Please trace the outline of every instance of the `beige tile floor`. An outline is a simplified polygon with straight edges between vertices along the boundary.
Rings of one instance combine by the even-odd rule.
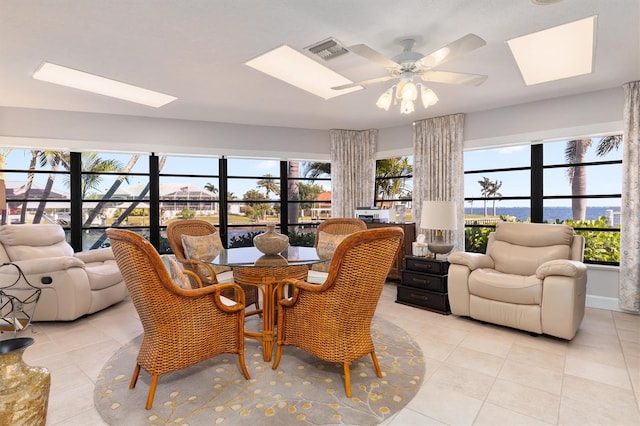
[[[395,284],[389,283],[385,287],[377,312],[381,316],[410,331],[423,350],[426,363],[426,375],[420,391],[407,407],[385,422],[387,426],[429,425],[640,425],[640,316],[589,308],[575,340],[569,342],[545,336],[534,337],[524,332],[486,324],[452,315],[446,316],[394,303],[396,291]],[[24,359],[28,364],[48,367],[53,374],[47,425],[104,425],[93,405],[94,381],[103,365],[117,349],[142,331],[132,303],[128,300],[106,310],[70,323],[36,323],[32,331],[27,329],[21,335],[34,337],[37,341],[25,351]],[[12,337],[5,332],[0,338]]]

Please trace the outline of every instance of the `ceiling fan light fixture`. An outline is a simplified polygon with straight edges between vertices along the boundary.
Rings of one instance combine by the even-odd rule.
[[[415,110],[414,102],[411,100],[407,99],[403,99],[401,103],[401,105],[400,110],[401,114],[410,114],[414,112]]]
[[[410,81],[403,86],[401,94],[402,99],[405,100],[415,101],[417,99],[418,93],[416,85],[412,82]]]
[[[437,96],[433,90],[421,85],[421,99],[424,107],[427,108],[436,104],[439,100]]]
[[[393,89],[395,86],[390,87],[388,90],[381,94],[376,103],[377,107],[386,110],[384,111],[388,111],[392,102],[393,96]]]

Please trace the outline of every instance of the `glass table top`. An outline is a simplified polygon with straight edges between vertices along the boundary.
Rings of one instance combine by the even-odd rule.
[[[220,252],[210,263],[221,266],[235,266],[250,267],[254,266],[267,267],[277,267],[303,265],[307,265],[329,261],[331,259],[320,259],[315,247],[308,247],[290,246],[278,255],[266,255],[261,252],[256,247],[245,247],[225,249]]]

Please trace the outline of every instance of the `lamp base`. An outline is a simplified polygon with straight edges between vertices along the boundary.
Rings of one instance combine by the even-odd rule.
[[[430,252],[434,253],[434,258],[438,259],[437,258],[437,254],[440,254],[445,255],[451,252],[453,248],[453,244],[437,243],[428,243],[428,248]]]
[[[437,259],[437,254],[441,254],[445,255],[449,253],[453,250],[453,244],[446,243],[443,238],[442,231],[437,231],[435,241],[428,243],[428,250],[434,254],[434,259]]]

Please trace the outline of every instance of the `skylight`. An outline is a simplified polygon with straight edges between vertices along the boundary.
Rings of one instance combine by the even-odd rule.
[[[363,89],[359,86],[341,90],[333,90],[332,87],[353,83],[353,82],[287,45],[283,45],[246,62],[246,65],[280,80],[325,99],[329,99],[336,96]]]
[[[509,40],[507,42],[527,86],[591,73],[593,69],[593,64],[597,16],[594,16]]]
[[[34,79],[52,83],[133,102],[157,108],[165,105],[177,99],[173,96],[124,83],[81,71],[50,63],[44,62],[33,75]]]

